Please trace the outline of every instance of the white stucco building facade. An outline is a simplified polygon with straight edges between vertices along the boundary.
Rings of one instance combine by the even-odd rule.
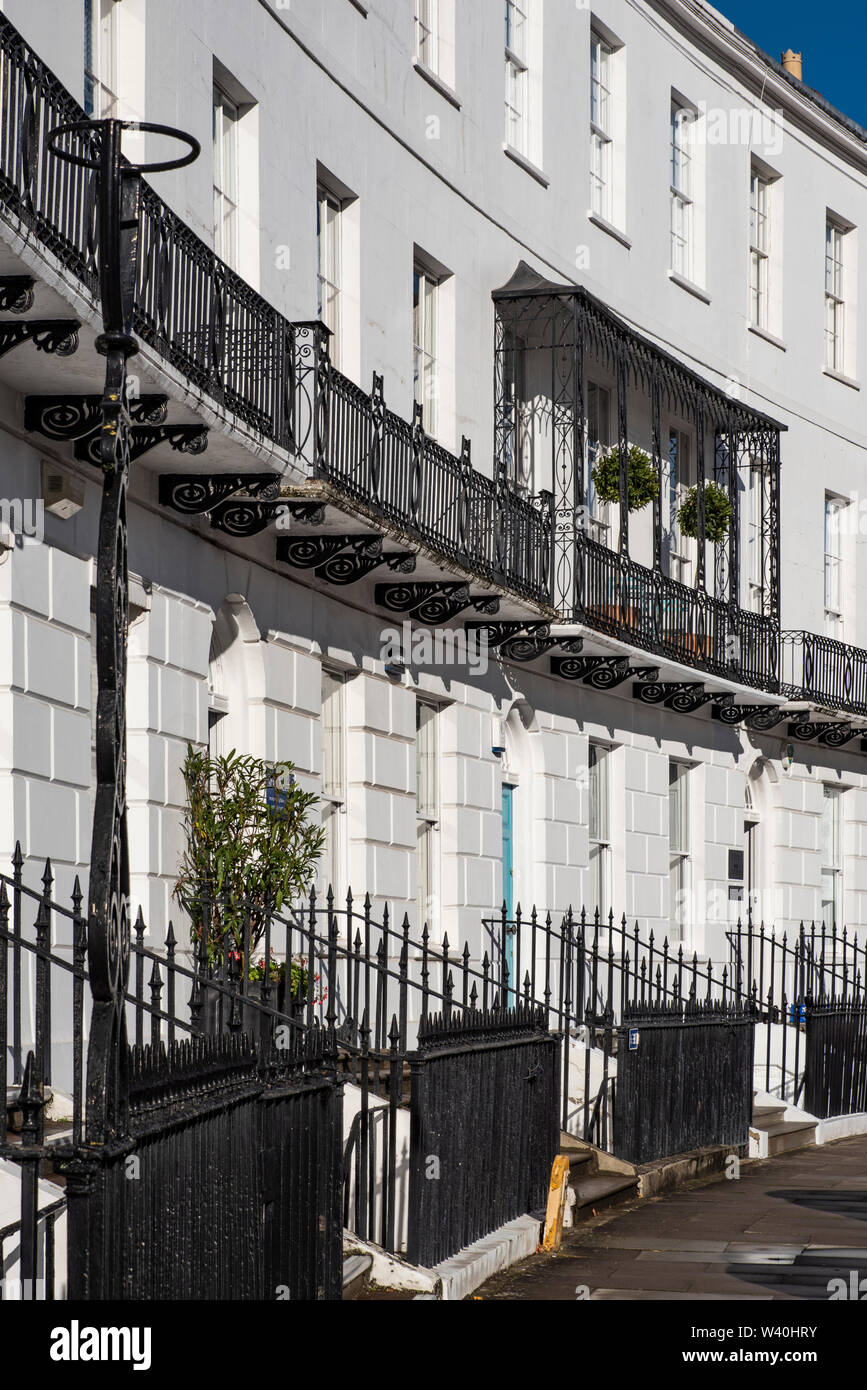
[[[283,440],[185,366],[186,328],[153,333],[134,362],[141,396],[166,396],[168,421],[208,429],[205,453],[178,452],[166,438],[133,463],[129,525],[132,611],[128,697],[128,802],[133,897],[157,943],[174,916],[186,743],[292,761],[300,782],[321,797],[330,839],[321,878],[480,950],[482,921],[500,908],[612,910],[701,956],[724,957],[727,929],[752,899],[754,916],[785,930],[830,916],[851,933],[867,928],[867,642],[863,516],[867,136],[762,53],[702,0],[523,0],[504,7],[447,0],[242,0],[232,5],[158,0],[5,0],[2,13],[76,100],[95,112],[177,126],[201,141],[201,158],[181,174],[153,175],[152,186],[179,220],[259,296],[232,362],[242,376],[269,311],[291,325],[326,320],[333,367],[367,399],[372,387],[411,435],[416,402],[428,437],[405,512],[351,484],[362,436],[327,426],[326,493],[298,429]],[[60,896],[88,869],[93,789],[93,581],[100,492],[99,470],[35,422],[33,398],[100,393],[97,299],[59,250],[0,195],[0,275],[32,277],[35,303],[17,317],[78,321],[79,351],[64,359],[24,344],[0,358],[0,497],[8,500],[0,563],[0,859],[20,841],[33,884],[50,855]],[[656,400],[634,375],[619,385],[628,421],[619,418],[617,364],[591,335],[572,394],[574,532],[623,559],[619,506],[594,499],[589,475],[604,450],[625,438],[661,469],[659,500],[630,517],[629,555],[663,580],[676,622],[701,578],[701,556],[676,519],[704,457],[704,480],[742,491],[724,601],[717,548],[706,541],[703,583],[710,598],[764,618],[777,655],[745,677],[735,647],[725,668],[703,636],[660,644],[638,620],[635,596],[574,606],[554,576],[566,545],[541,528],[494,574],[473,565],[492,523],[474,488],[476,550],[428,478],[456,475],[465,438],[475,473],[513,489],[515,514],[562,504],[552,389],[519,323],[497,371],[494,298],[524,261],[526,298],[582,288],[611,315],[653,377],[683,368],[711,414],[729,403],[782,429],[777,490],[771,453],[725,470],[709,418],[700,425],[666,388]],[[175,506],[178,479],[269,474],[284,491],[251,534]],[[404,584],[469,586],[466,605],[427,625],[381,591]],[[320,568],[362,536],[383,547],[353,578],[287,559],[281,543],[318,538]],[[452,661],[441,636],[486,621],[515,625],[481,660]],[[16,534],[14,502],[50,501],[51,472],[83,505],[66,519],[47,508],[37,535]],[[433,651],[399,669],[385,649],[405,621],[430,634]],[[635,693],[647,680],[708,695],[688,713]],[[158,138],[129,133],[129,156],[157,158]],[[534,660],[502,643],[528,634],[543,642]],[[597,660],[569,680],[556,665],[564,655]],[[537,541],[553,548],[547,576],[522,579],[539,561]],[[779,712],[767,730],[749,726],[756,709]],[[619,678],[600,688],[588,679],[605,664]],[[743,720],[716,717],[743,704]]]

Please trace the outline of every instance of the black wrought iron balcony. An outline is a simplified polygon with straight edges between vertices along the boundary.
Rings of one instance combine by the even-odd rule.
[[[584,535],[577,541],[576,592],[576,616],[601,632],[670,660],[775,694],[779,687],[779,627],[775,619],[735,607],[713,597],[700,589],[692,588],[614,552]]]
[[[831,712],[841,711],[867,717],[867,650],[854,647],[831,637],[806,631],[790,631],[782,634],[782,691],[790,698],[809,701]]]
[[[548,495],[531,500],[500,473],[495,481],[473,468],[467,443],[458,457],[425,436],[418,417],[411,425],[385,408],[380,381],[369,394],[335,370],[328,361],[327,336],[320,325],[292,324],[215,255],[147,184],[143,183],[135,319],[136,335],[224,411],[304,465],[309,478],[323,480],[379,525],[386,522],[439,557],[544,608],[551,604],[552,514]],[[85,113],[4,16],[0,15],[0,213],[19,233],[36,238],[95,298],[97,230],[95,182],[93,170],[59,160],[46,146],[47,133],[59,126],[85,120]],[[62,137],[60,147],[80,156],[90,155],[91,134],[85,130]]]
[[[581,286],[548,281],[522,261],[509,282],[494,294],[496,317],[495,389],[497,465],[536,488],[549,487],[554,493],[553,605],[566,620],[573,617],[615,638],[704,671],[775,694],[778,690],[780,574],[779,543],[780,432],[783,426],[742,402],[739,390],[722,391],[639,332]]]

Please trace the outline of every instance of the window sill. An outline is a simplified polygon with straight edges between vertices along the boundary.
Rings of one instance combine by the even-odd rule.
[[[698,285],[673,271],[669,270],[668,274],[670,281],[707,305],[711,303],[710,297]]]
[[[784,352],[788,350],[784,341],[767,330],[757,325],[750,323],[748,326],[748,331],[773,346]]]
[[[589,221],[595,226],[617,241],[628,250],[632,249],[632,242],[608,220],[589,209],[587,215]]]
[[[827,367],[822,370],[824,375],[856,391],[861,391],[860,383],[856,380]]]
[[[502,147],[506,156],[514,162],[539,183],[547,189],[551,182],[544,172],[517,150],[505,142]]]
[[[413,65],[417,73],[446,100],[458,110],[461,110],[461,102],[452,88],[441,79],[438,74],[414,57]]]

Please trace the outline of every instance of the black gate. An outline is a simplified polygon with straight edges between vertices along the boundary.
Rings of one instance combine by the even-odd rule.
[[[813,1009],[808,1003],[806,1011],[806,1049],[804,1095],[804,1106],[809,1113],[820,1118],[867,1112],[867,1005],[862,997],[851,1003],[823,1003]]]
[[[614,1153],[619,1157],[638,1164],[712,1145],[746,1146],[751,1118],[754,1034],[753,1015],[721,1002],[651,1006],[624,1011],[624,1025],[617,1029],[617,1071],[614,1110]]]
[[[458,1016],[428,1016],[420,1023],[417,1053],[411,1059],[411,1121],[408,1261],[431,1267],[512,1219],[544,1207],[553,1160],[558,1150],[558,1036],[546,1030],[546,1009],[521,1003],[514,1009],[470,1010]]]
[[[290,1298],[294,1300],[340,1299],[342,1287],[342,1091],[334,1070],[336,1052],[333,1031],[315,1028],[265,1065],[248,1035],[199,1037],[171,1045],[130,1049],[128,1135],[92,1156],[70,1149],[56,1158],[55,1166],[67,1175],[69,1223],[69,1298],[99,1299],[230,1300]]]

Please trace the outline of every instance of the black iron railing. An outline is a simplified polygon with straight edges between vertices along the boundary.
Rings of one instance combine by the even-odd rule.
[[[867,651],[827,636],[805,631],[789,631],[782,634],[782,689],[787,696],[812,702],[833,711],[842,711],[867,716]]]
[[[597,630],[668,659],[767,691],[777,690],[779,677],[779,626],[776,620],[720,602],[701,589],[692,588],[616,553],[583,534],[577,538],[577,616]]]
[[[714,1000],[704,1003],[689,1001],[638,1006],[627,1010],[622,1027],[618,1031],[618,1066],[614,1112],[614,1148],[618,1156],[638,1165],[711,1145],[730,1145],[745,1152],[748,1142],[753,1090],[754,1011],[738,1002],[724,1004]]]
[[[863,997],[854,1002],[851,998],[829,999],[817,1007],[808,1007],[806,1011],[806,1038],[807,1042],[804,1091],[804,1106],[811,1114],[823,1119],[848,1114],[863,1114],[867,1109],[867,1002]]]
[[[313,476],[329,479],[337,490],[452,562],[541,604],[550,601],[551,533],[550,498],[528,499],[500,474],[495,482],[470,466],[468,447],[459,458],[386,409],[378,392],[365,393],[328,363],[327,332],[318,325],[290,323],[209,248],[146,182],[142,183],[134,332],[197,388],[250,429],[294,455]],[[45,143],[50,129],[87,119],[83,111],[4,16],[0,16],[0,211],[26,233],[32,232],[94,296],[98,290],[95,170],[62,161]],[[58,149],[92,155],[90,133],[81,131],[61,136]]]

